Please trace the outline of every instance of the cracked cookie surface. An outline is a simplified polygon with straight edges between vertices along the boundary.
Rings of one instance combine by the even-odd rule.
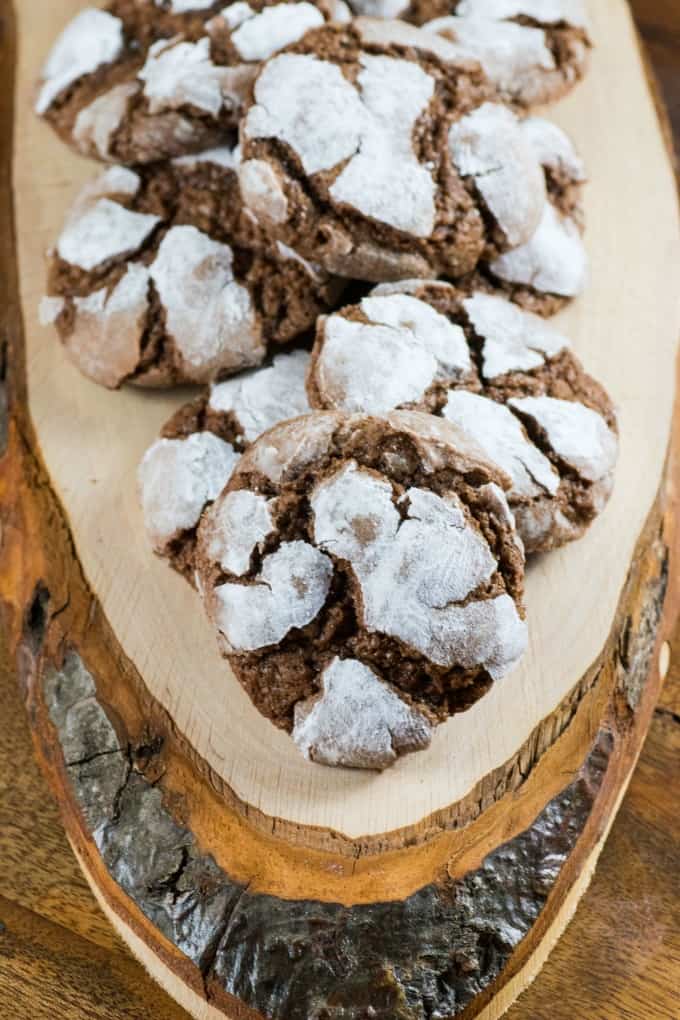
[[[138,468],[138,489],[147,535],[156,553],[164,557],[193,584],[196,531],[204,511],[224,489],[243,452],[260,435],[283,420],[297,417],[310,411],[305,386],[305,379],[310,355],[302,349],[275,356],[271,364],[211,386],[209,391],[181,407],[164,426],[161,436],[147,450]]]
[[[581,80],[587,71],[591,46],[588,22],[583,0],[481,0],[350,0],[350,5],[356,14],[388,19],[398,19],[421,25],[453,42],[463,55],[478,60],[504,99],[529,107],[554,101],[566,94]]]
[[[495,99],[495,94],[476,63],[462,62],[454,46],[442,38],[403,23],[395,35],[394,23],[359,17],[350,27],[329,26],[309,34],[303,42],[266,62],[255,83],[252,100],[241,126],[242,159],[238,172],[245,204],[274,236],[339,275],[376,282],[409,276],[460,275],[473,270],[482,258],[489,260],[530,241],[540,223],[547,200],[544,173],[515,112]]]
[[[547,551],[582,536],[612,494],[618,449],[616,414],[605,389],[587,374],[571,350],[568,339],[542,319],[515,306],[500,296],[473,290],[467,293],[443,282],[414,281],[379,287],[359,304],[320,319],[308,380],[310,403],[316,408],[379,414],[401,407],[430,411],[457,424],[513,482],[508,498],[527,552]]]
[[[199,529],[196,562],[206,609],[216,628],[222,650],[256,707],[276,724],[291,733],[306,757],[325,764],[384,769],[402,754],[426,747],[434,725],[467,708],[518,664],[527,640],[522,603],[524,557],[502,489],[510,480],[488,464],[475,444],[448,422],[420,413],[396,412],[383,417],[317,412],[277,426],[259,438],[241,459],[224,491],[203,516]]]
[[[280,243],[270,243],[241,205],[232,147],[223,148],[138,170],[112,166],[87,186],[74,205],[50,258],[48,293],[41,310],[43,323],[53,322],[69,356],[86,376],[112,389],[128,381],[141,386],[162,386],[187,382],[209,382],[262,363],[270,347],[288,343],[314,326],[317,314],[335,305],[341,286],[324,271]]]
[[[36,112],[45,118],[63,139],[91,158],[131,165],[178,156],[221,144],[227,132],[236,127],[243,103],[261,61],[328,21],[349,19],[349,12],[342,0],[240,0],[231,4],[203,0],[111,0],[104,10],[85,8],[64,29],[45,62],[36,100]]]

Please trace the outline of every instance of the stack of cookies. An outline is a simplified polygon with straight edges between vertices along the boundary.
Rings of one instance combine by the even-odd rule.
[[[526,558],[580,538],[604,507],[612,489],[618,444],[615,412],[605,389],[589,376],[550,317],[582,292],[588,277],[581,198],[587,173],[569,137],[533,109],[565,94],[585,74],[591,47],[581,0],[249,0],[111,0],[105,9],[84,9],[65,29],[46,62],[38,89],[37,112],[78,151],[109,165],[79,195],[49,256],[48,286],[41,310],[71,359],[92,382],[111,388],[199,385],[150,445],[137,474],[149,544],[197,589],[225,657],[259,711],[291,735],[306,758],[325,765],[383,769],[405,754],[427,748],[436,725],[466,709],[517,666],[529,640],[523,593]]]

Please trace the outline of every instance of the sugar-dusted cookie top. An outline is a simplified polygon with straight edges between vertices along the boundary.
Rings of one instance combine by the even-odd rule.
[[[314,407],[356,413],[383,414],[400,407],[428,410],[453,422],[513,481],[508,499],[527,552],[546,551],[581,536],[606,503],[612,489],[618,450],[615,411],[604,389],[586,374],[567,341],[551,324],[496,295],[475,291],[466,293],[443,282],[409,281],[381,286],[358,304],[320,319],[308,382],[310,402]]]
[[[281,244],[269,244],[241,206],[232,148],[226,147],[170,163],[136,170],[112,166],[84,189],[70,213],[50,259],[48,295],[41,308],[44,320],[54,322],[67,353],[85,375],[111,388],[126,382],[147,386],[162,386],[182,382],[207,382],[262,363],[270,346],[286,343],[313,326],[318,313],[332,305],[340,288],[325,272]]]
[[[309,354],[301,349],[275,356],[271,364],[212,385],[206,393],[181,407],[164,426],[160,437],[147,450],[138,468],[138,491],[148,538],[156,553],[166,558],[193,583],[196,529],[205,510],[222,492],[242,454],[255,439],[279,422],[308,413],[310,409],[305,388],[306,373],[309,365]]]
[[[476,445],[451,424],[428,414],[397,412],[384,417],[315,413],[277,426],[258,439],[243,456],[223,493],[203,516],[199,529],[196,560],[204,601],[226,657],[257,708],[277,725],[290,732],[307,758],[326,764],[384,769],[400,755],[428,745],[433,725],[466,708],[515,666],[525,650],[527,635],[522,604],[523,554],[502,489],[509,481],[485,461]]]
[[[554,101],[570,91],[586,72],[589,63],[590,43],[588,21],[583,0],[450,0],[350,0],[350,5],[357,14],[376,18],[397,19],[421,25],[454,43],[461,53],[478,61],[503,98],[527,107]]]
[[[221,144],[226,132],[235,127],[260,62],[331,19],[348,20],[349,12],[342,0],[238,0],[232,4],[192,0],[110,0],[105,10],[85,8],[65,28],[46,60],[37,92],[36,109],[68,143],[95,159],[132,165],[180,155]]]
[[[584,186],[587,181],[586,168],[570,137],[554,123],[542,117],[532,116],[522,120],[522,130],[544,170],[548,197],[539,225],[533,235],[525,244],[480,263],[475,285],[483,289],[489,286],[495,291],[500,290],[524,309],[550,317],[585,290],[589,279],[589,260],[583,238],[584,216],[582,203]]]
[[[244,201],[271,234],[340,275],[375,281],[436,274],[459,275],[474,269],[482,257],[491,258],[528,242],[540,223],[547,200],[544,176],[532,145],[515,114],[498,100],[476,64],[460,60],[456,47],[442,38],[407,25],[362,18],[347,27],[330,26],[309,34],[303,42],[266,62],[255,83],[252,102],[241,125],[242,161],[238,169]]]

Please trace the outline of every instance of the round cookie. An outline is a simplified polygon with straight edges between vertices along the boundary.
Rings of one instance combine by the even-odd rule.
[[[157,555],[168,558],[172,566],[194,583],[194,556],[196,531],[204,511],[224,489],[244,450],[265,431],[282,421],[302,415],[310,411],[305,388],[305,379],[309,363],[309,353],[297,350],[276,356],[270,365],[213,385],[209,391],[180,408],[165,425],[159,438],[147,450],[138,468],[138,491],[148,538]]]
[[[382,418],[332,413],[311,414],[280,425],[260,437],[242,457],[226,489],[204,515],[199,530],[196,562],[205,604],[233,670],[259,711],[293,736],[301,751],[312,760],[330,765],[385,768],[400,755],[427,746],[434,725],[467,708],[518,664],[528,642],[522,600],[524,557],[502,489],[509,482],[480,456],[478,448],[450,423],[421,413],[395,412]]]
[[[410,4],[401,0],[350,0],[350,5],[357,14],[375,18],[394,19],[413,23],[442,36],[455,46],[463,58],[477,60],[503,100],[529,108],[557,100],[571,90],[587,71],[590,49],[587,18],[581,0],[560,0],[547,4],[541,0],[417,0]]]
[[[587,71],[590,49],[588,21],[582,0],[481,0],[375,0],[350,0],[350,5],[357,14],[413,22],[441,35],[456,45],[462,54],[479,62],[504,99],[528,107],[555,101],[571,90]]]
[[[74,205],[50,259],[48,293],[41,310],[43,323],[54,322],[67,353],[85,375],[112,389],[128,381],[143,386],[162,386],[186,382],[207,382],[262,363],[270,346],[287,343],[313,326],[319,312],[334,306],[341,286],[325,272],[281,244],[269,244],[241,205],[232,149],[226,148],[164,164],[136,170],[113,166],[86,187]]]
[[[308,391],[312,407],[356,413],[382,414],[399,407],[425,410],[447,418],[483,449],[486,456],[512,479],[508,499],[527,553],[547,551],[580,537],[604,507],[612,490],[618,450],[616,415],[606,391],[583,370],[567,339],[545,321],[500,297],[480,292],[465,293],[443,282],[413,281],[379,287],[361,303],[320,319],[308,380]]]
[[[85,8],[67,25],[47,58],[37,92],[36,112],[45,118],[65,141],[95,159],[132,165],[190,153],[221,144],[227,131],[236,127],[245,98],[251,86],[260,62],[328,20],[347,20],[350,13],[342,0],[239,0],[230,4],[208,0],[111,0],[104,10]]]
[[[508,107],[492,99],[495,95],[476,64],[461,63],[454,46],[438,36],[404,24],[396,25],[404,40],[397,42],[394,23],[360,18],[348,27],[329,26],[309,34],[303,42],[266,62],[256,81],[252,103],[241,125],[242,158],[239,175],[244,202],[275,237],[339,275],[377,282],[416,276],[461,275],[473,270],[482,258],[490,259],[528,242],[538,228],[547,201],[544,174],[518,118]]]

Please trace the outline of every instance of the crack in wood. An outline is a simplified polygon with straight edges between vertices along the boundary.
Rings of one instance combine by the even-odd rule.
[[[514,952],[535,925],[593,810],[617,743],[617,730],[603,724],[578,774],[540,813],[526,830],[488,854],[479,866],[456,880],[447,875],[402,900],[354,905],[279,898],[250,890],[248,885],[234,881],[210,855],[202,852],[191,830],[176,819],[163,801],[162,791],[137,770],[133,750],[123,745],[97,696],[95,681],[76,652],[71,650],[60,668],[49,666],[43,673],[43,699],[57,734],[74,794],[109,874],[150,921],[198,968],[208,996],[218,1005],[222,997],[236,997],[258,1015],[274,1020],[438,1020],[457,1016],[501,974]],[[637,626],[629,626],[616,654],[620,689],[626,693],[628,711],[633,712],[646,682],[667,587],[667,549],[659,538],[657,550],[659,569],[650,583]]]
[[[653,549],[658,561],[658,572],[648,584],[652,597],[642,599],[640,612],[637,621],[627,618],[619,642],[619,672],[618,685],[625,697],[628,708],[633,712],[637,710],[642,697],[644,679],[649,675],[657,632],[661,618],[669,580],[669,551],[660,534],[654,544]]]

